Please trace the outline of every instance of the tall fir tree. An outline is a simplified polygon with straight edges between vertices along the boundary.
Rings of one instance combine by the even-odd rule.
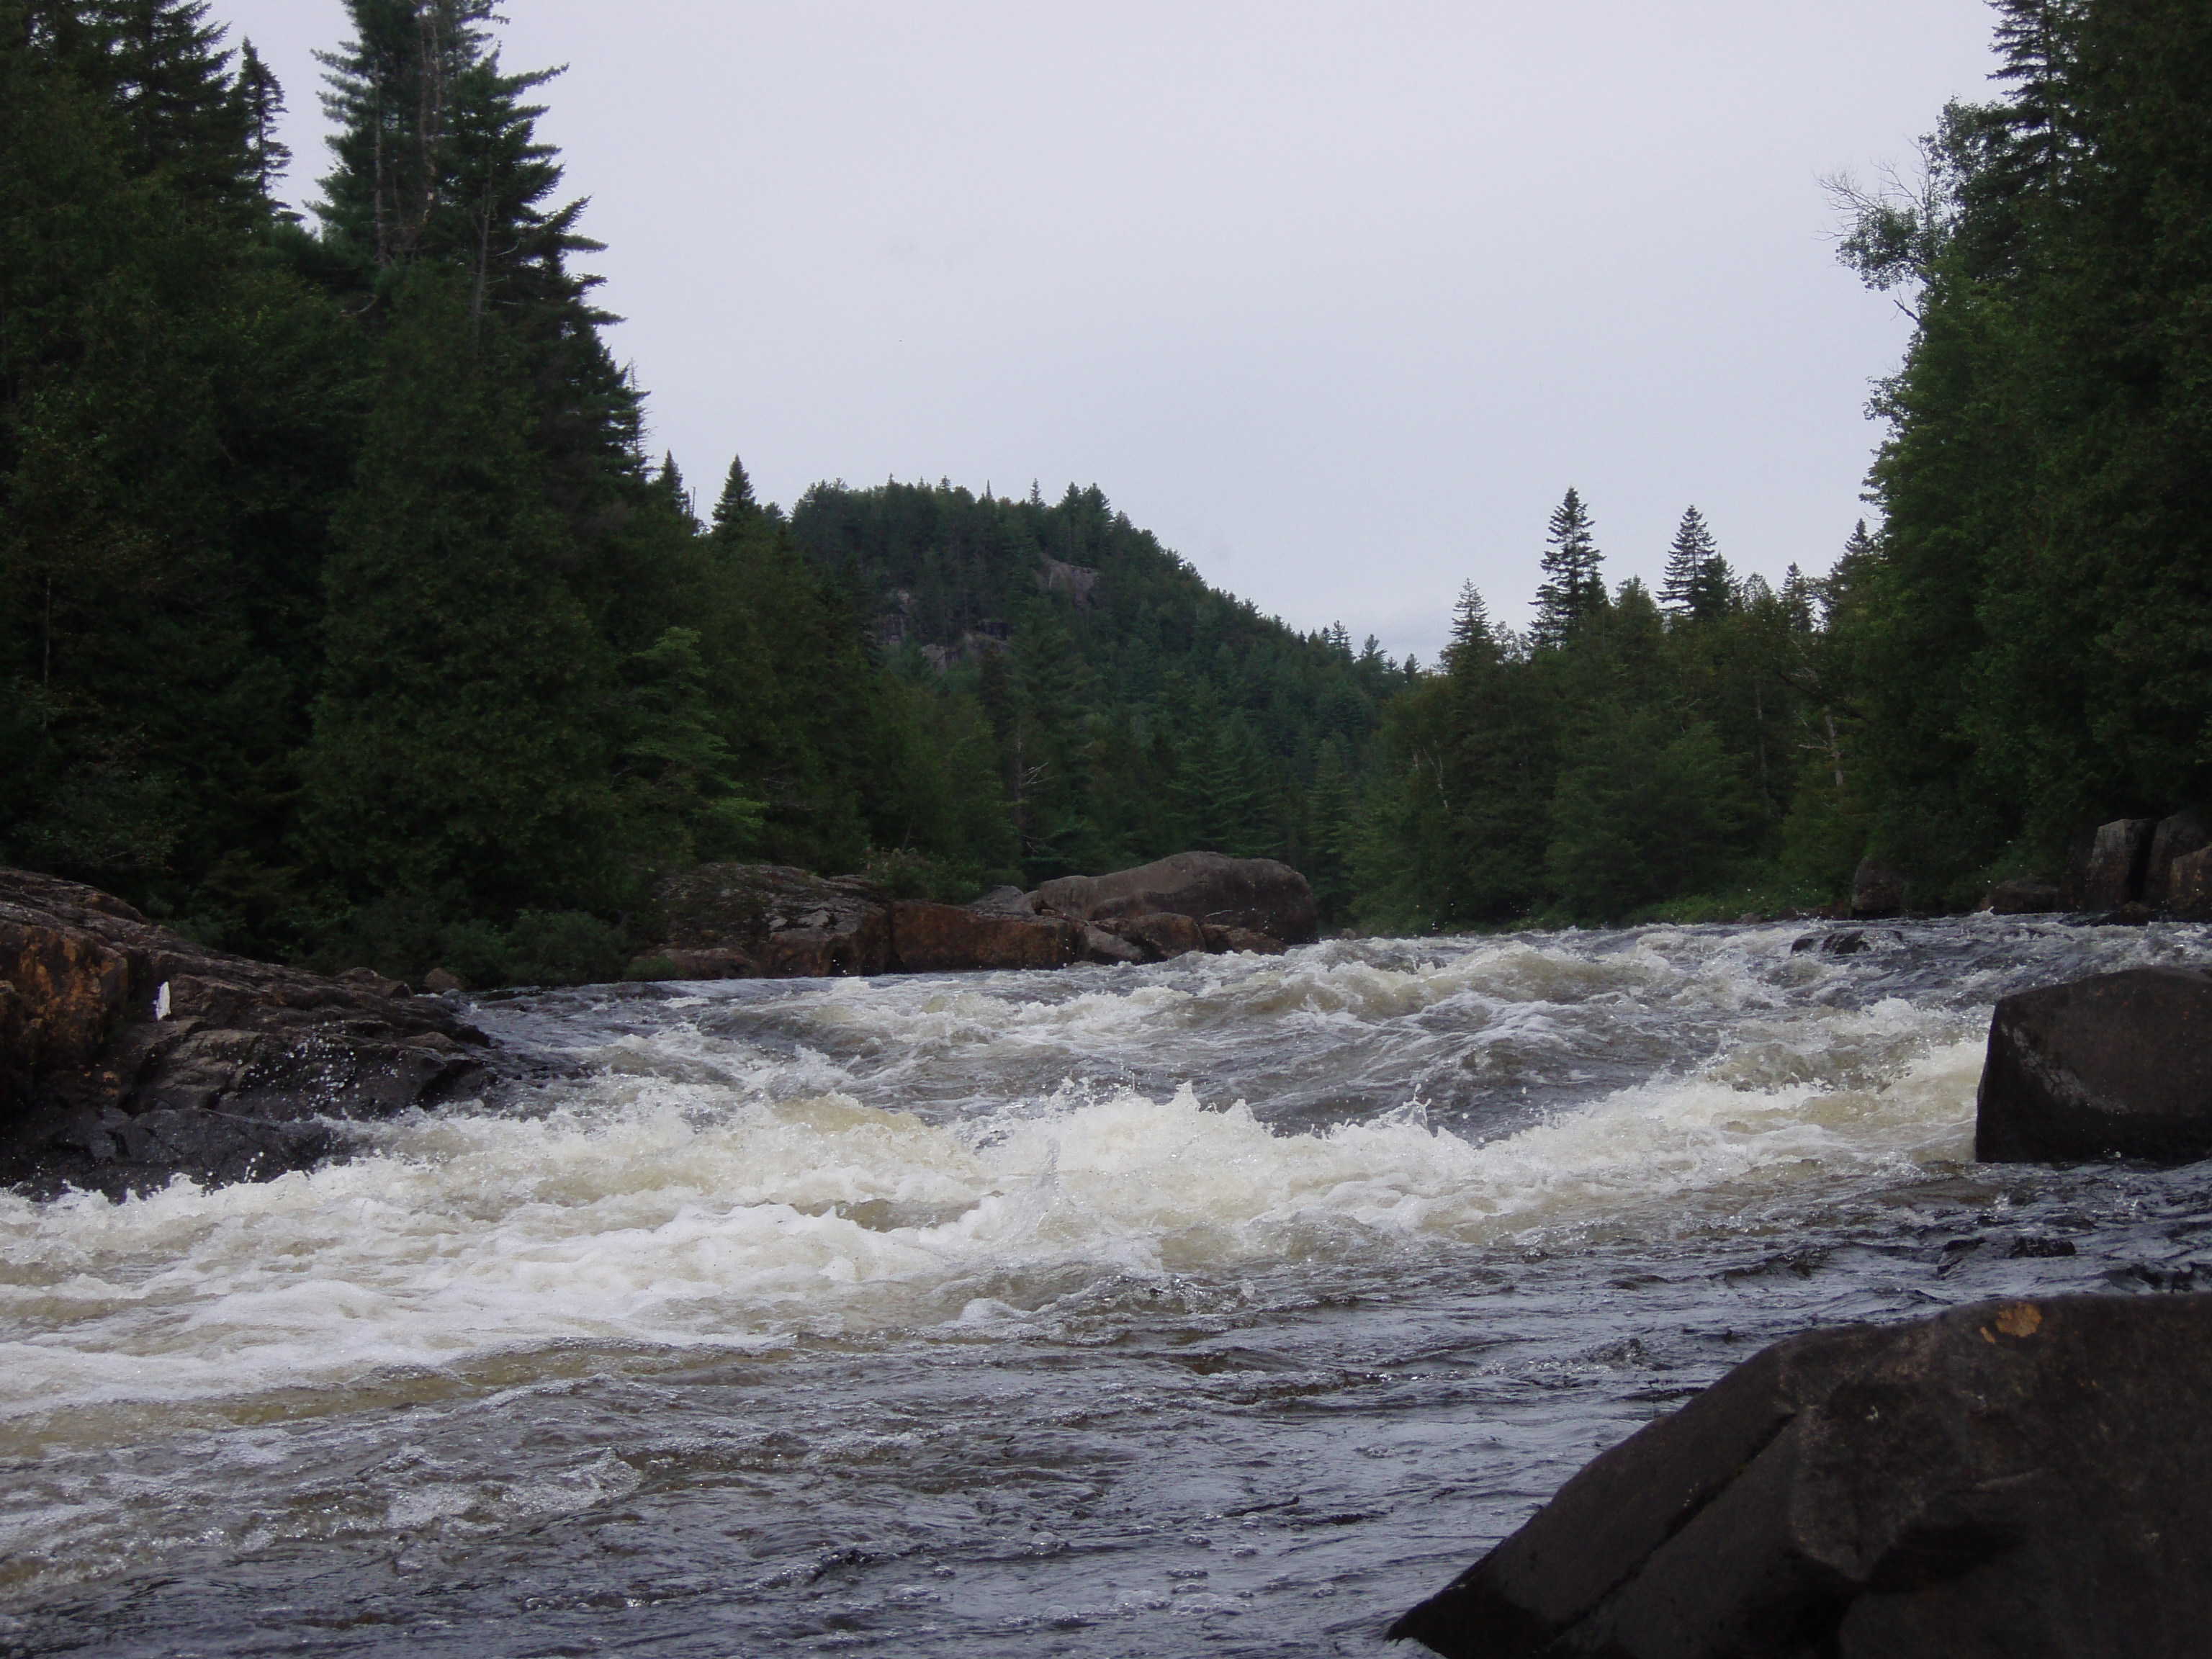
[[[1726,614],[1735,601],[1733,576],[1700,511],[1693,505],[1686,510],[1670,547],[1659,597],[1660,604],[1671,620],[1710,622]]]
[[[1534,603],[1538,615],[1531,633],[1536,644],[1548,648],[1562,646],[1584,622],[1607,607],[1607,597],[1601,570],[1603,556],[1596,547],[1590,515],[1577,490],[1571,487],[1549,522],[1547,549],[1540,561],[1544,574]]]

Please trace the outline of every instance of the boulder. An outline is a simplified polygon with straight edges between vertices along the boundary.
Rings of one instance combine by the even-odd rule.
[[[2074,1297],[1972,1305],[1904,1325],[1822,1331],[1777,1344],[1589,1464],[1517,1532],[1389,1632],[1458,1659],[1601,1655],[1616,1659],[1918,1659],[2087,1655],[2172,1659],[2203,1653],[2212,1607],[2212,1419],[2200,1407],[2212,1386],[2212,1297]]]
[[[2190,921],[2212,921],[2212,848],[2178,857],[2169,869],[2166,902],[2170,913]]]
[[[484,1037],[442,1004],[369,973],[329,978],[214,951],[151,923],[127,905],[90,887],[27,872],[0,870],[0,1183],[48,1194],[70,1185],[118,1194],[162,1185],[179,1173],[207,1182],[268,1177],[313,1164],[338,1149],[341,1139],[318,1118],[377,1117],[451,1097],[483,1079]]]
[[[2179,1164],[2212,1156],[2212,974],[2188,968],[2152,967],[2125,970],[2008,996],[1996,1005],[1978,1100],[1975,1157],[1985,1162],[2076,1162],[2112,1155]]]
[[[2106,823],[2095,830],[2081,878],[2081,907],[2091,910],[2112,910],[2142,898],[2153,843],[2159,824],[2154,819],[2125,819]]]
[[[873,975],[889,972],[891,963],[890,905],[880,890],[859,878],[823,878],[795,868],[766,865],[711,864],[700,866],[664,880],[658,894],[665,923],[665,956],[684,951],[737,951],[769,977]]]
[[[733,950],[671,950],[632,962],[625,976],[635,980],[673,981],[728,980],[758,977],[758,967],[744,952]]]
[[[1213,953],[1248,953],[1273,956],[1284,955],[1288,948],[1281,940],[1249,928],[1208,926],[1202,928],[1205,950]]]
[[[1899,874],[1869,859],[1863,861],[1854,874],[1850,906],[1852,917],[1868,919],[1900,915],[1906,907],[1907,881]]]
[[[892,962],[897,971],[915,973],[978,969],[1027,969],[1059,968],[1076,961],[1082,952],[1082,925],[1060,918],[985,913],[971,908],[903,901],[891,906]]]
[[[1152,959],[1143,946],[1095,925],[1083,924],[1081,927],[1081,958],[1087,963],[1108,965],[1132,965],[1143,963]]]
[[[1097,924],[1102,929],[1141,948],[1147,961],[1158,962],[1206,950],[1204,925],[1186,915],[1170,912],[1158,912],[1133,917],[1109,919]]]
[[[1017,887],[1005,885],[993,889],[969,904],[967,908],[981,915],[1022,916],[1034,916],[1038,914],[1035,898]]]
[[[1294,945],[1311,942],[1318,934],[1318,913],[1307,880],[1290,866],[1271,860],[1239,860],[1212,853],[1182,853],[1140,867],[1098,877],[1066,877],[1043,884],[1034,895],[1038,908],[1081,922],[1100,922],[1170,913],[1216,927],[1246,928]]]
[[[2063,890],[2055,884],[2015,879],[1998,884],[1990,890],[1983,908],[1999,915],[2040,915],[2059,912],[2065,908]]]
[[[2153,835],[2146,869],[2142,899],[2154,907],[2172,908],[2174,866],[2179,860],[2212,847],[2212,826],[2195,810],[2185,810],[2159,823]]]

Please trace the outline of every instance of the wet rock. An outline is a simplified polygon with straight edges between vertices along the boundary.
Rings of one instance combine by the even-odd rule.
[[[1286,954],[1288,946],[1280,940],[1252,929],[1239,927],[1223,927],[1208,925],[1202,927],[1204,947],[1209,952],[1219,954],[1244,953],[1273,956]]]
[[[2112,1155],[2180,1164],[2212,1156],[2212,974],[2192,969],[2156,966],[2100,975],[2006,997],[1996,1006],[1978,1095],[1975,1156],[1984,1162],[2078,1162]]]
[[[1083,929],[1079,925],[1060,918],[986,913],[971,908],[904,901],[891,907],[892,959],[897,970],[912,973],[980,969],[1040,969],[1062,967],[1077,960],[1081,953]]]
[[[2126,1296],[1978,1304],[1906,1325],[1817,1332],[1776,1345],[1583,1469],[1522,1528],[1390,1630],[1454,1659],[1535,1659],[1535,1656],[1729,1656],[1732,1659],[1957,1659],[1958,1656],[2106,1654],[2169,1659],[2197,1653],[2212,1613],[2212,1531],[2204,1525],[2212,1462],[2212,1420],[2197,1406],[2212,1383],[2212,1298]]]
[[[1017,887],[1004,885],[992,890],[969,904],[967,908],[981,915],[993,915],[1035,916],[1037,913],[1035,897]]]
[[[672,950],[632,962],[625,977],[643,981],[718,981],[757,977],[758,967],[743,951],[724,950]]]
[[[2058,912],[2065,908],[2063,891],[2057,884],[2023,880],[2002,882],[1991,888],[1983,908],[1999,915],[2041,915]]]
[[[335,976],[342,982],[356,986],[379,996],[392,999],[404,998],[413,994],[412,989],[404,982],[386,977],[367,967],[356,967],[342,972]]]
[[[2147,860],[2142,899],[2154,908],[2169,907],[2172,902],[2173,867],[2179,860],[2212,847],[2212,825],[2196,810],[2185,810],[2160,822],[2153,836]]]
[[[891,963],[890,905],[879,889],[857,878],[823,878],[789,866],[709,863],[664,880],[658,892],[666,926],[665,954],[685,951],[737,951],[769,977],[874,975],[889,971]]]
[[[1081,956],[1085,962],[1107,965],[1133,965],[1145,963],[1151,959],[1143,946],[1094,925],[1085,924],[1082,927]]]
[[[463,981],[445,968],[433,968],[424,977],[424,988],[430,994],[450,995],[462,993],[466,988]]]
[[[0,1182],[46,1193],[70,1185],[117,1194],[161,1185],[179,1173],[205,1182],[266,1177],[327,1158],[341,1139],[315,1118],[377,1117],[448,1097],[482,1079],[486,1039],[437,1002],[411,997],[401,985],[362,971],[334,979],[216,952],[151,924],[122,902],[82,885],[22,872],[0,871]]]
[[[2095,831],[2081,878],[2081,906],[2088,910],[2112,910],[2142,898],[2153,842],[2159,826],[2155,819],[2127,819],[2105,823]]]
[[[1850,957],[1863,953],[1873,948],[1873,940],[1864,930],[1852,929],[1802,935],[1792,943],[1792,955],[1813,952],[1836,957]]]
[[[2185,920],[2212,921],[2212,848],[2178,857],[2169,869],[2166,902],[2169,911]]]
[[[1147,961],[1163,961],[1207,949],[1203,925],[1187,915],[1169,912],[1158,912],[1133,917],[1108,920],[1098,924],[1103,929],[1142,948]]]
[[[1904,876],[1870,860],[1863,860],[1854,874],[1850,912],[1855,918],[1881,918],[1899,915],[1905,911],[1909,888]]]
[[[1311,942],[1318,933],[1318,915],[1310,886],[1299,872],[1273,860],[1237,860],[1213,853],[1183,853],[1140,867],[1098,877],[1067,877],[1043,884],[1034,895],[1039,908],[1082,922],[1115,921],[1159,914],[1173,914],[1218,927],[1246,928],[1294,945]]]
[[[2086,926],[2145,927],[2156,919],[2157,914],[2149,904],[2140,902],[2131,902],[2112,910],[2101,913],[2086,919]]]

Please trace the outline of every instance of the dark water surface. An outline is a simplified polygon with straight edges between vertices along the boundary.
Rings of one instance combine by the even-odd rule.
[[[1329,943],[1277,960],[1202,957],[1141,970],[592,989],[486,1003],[481,1021],[511,1041],[575,1060],[578,1076],[378,1128],[356,1162],[264,1186],[40,1205],[0,1197],[0,1654],[561,1656],[1377,1654],[1382,1625],[1514,1527],[1581,1463],[1776,1337],[1823,1322],[1905,1317],[1993,1295],[2212,1287],[2212,1170],[1990,1169],[1970,1163],[1973,1093],[1990,1006],[2005,991],[2118,966],[2212,958],[2212,929],[2093,929],[1988,919],[1875,929],[1863,955],[1792,953],[1798,927],[1653,929],[1477,940]]]

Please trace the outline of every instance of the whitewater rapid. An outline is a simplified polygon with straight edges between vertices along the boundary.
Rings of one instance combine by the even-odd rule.
[[[665,1652],[1006,1650],[1174,1655],[1208,1619],[1208,1650],[1366,1652],[1375,1621],[1520,1518],[1577,1461],[1741,1357],[1742,1340],[1832,1317],[1885,1317],[2002,1286],[2177,1283],[2200,1194],[2191,1173],[1986,1171],[1972,1166],[1972,1098],[1990,1006],[2008,989],[2145,962],[2204,960],[2205,928],[2104,929],[1983,919],[1874,929],[1858,955],[1800,947],[1805,927],[1686,928],[1430,941],[1336,941],[1278,958],[1202,957],[1153,968],[886,980],[588,988],[483,1001],[472,1016],[545,1066],[482,1100],[355,1130],[349,1161],[260,1185],[0,1206],[0,1653],[47,1652],[64,1627],[100,1651],[239,1651],[240,1619],[286,1651],[568,1651],[635,1637]],[[680,1564],[684,1593],[638,1595],[614,1534]],[[1084,1502],[1041,1486],[1033,1437],[1072,1438]],[[2073,1256],[1954,1244],[2020,1228],[2066,1232]],[[1356,1518],[1309,1532],[1301,1518],[1333,1505]]]

